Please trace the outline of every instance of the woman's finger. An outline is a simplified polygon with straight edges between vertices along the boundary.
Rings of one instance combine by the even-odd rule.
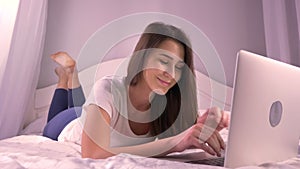
[[[218,142],[219,140],[219,144],[220,144],[222,149],[225,150],[226,146],[224,141],[220,134],[217,132],[215,132],[215,134],[217,138]]]
[[[197,129],[201,131],[195,132],[195,134],[199,134],[198,137],[200,143],[205,143],[205,142],[214,150],[217,155],[220,155],[221,147],[220,143],[218,139],[221,139],[216,135],[220,134],[214,129],[209,127],[210,126],[203,125],[199,125],[199,124],[195,126],[195,129]]]
[[[212,135],[208,141],[207,139],[207,144],[213,149],[218,156],[222,155],[220,154],[221,148],[221,146],[217,138],[217,136],[213,135]]]
[[[195,146],[197,148],[201,149],[210,154],[214,156],[216,155],[216,152],[209,146],[204,143],[203,143],[200,141],[198,141]]]

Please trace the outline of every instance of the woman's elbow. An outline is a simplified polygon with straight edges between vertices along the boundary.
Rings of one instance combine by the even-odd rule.
[[[114,154],[109,152],[103,151],[99,152],[91,151],[86,151],[82,150],[81,157],[84,158],[99,159],[106,159],[106,158],[114,156]]]
[[[109,150],[109,145],[107,144],[97,144],[83,131],[82,135],[81,144],[81,157],[83,158],[100,159],[104,159],[116,155],[110,151]]]

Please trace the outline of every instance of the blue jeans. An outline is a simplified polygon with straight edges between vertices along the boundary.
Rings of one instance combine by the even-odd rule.
[[[56,89],[51,102],[50,108],[48,114],[47,124],[46,125],[43,132],[43,136],[45,136],[54,140],[57,140],[58,136],[68,123],[80,116],[82,111],[82,107],[80,107],[84,104],[85,100],[84,94],[81,87],[78,87],[78,88],[66,90],[67,89]]]

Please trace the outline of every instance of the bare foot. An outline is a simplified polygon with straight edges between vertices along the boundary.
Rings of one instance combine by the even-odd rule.
[[[64,68],[66,69],[70,69],[73,70],[75,66],[76,62],[74,61],[72,57],[65,52],[58,52],[56,53],[51,55],[51,57],[53,60]]]
[[[55,72],[59,77],[59,87],[65,86],[65,85],[67,81],[67,87],[71,89],[74,88],[79,87],[80,85],[79,79],[78,77],[78,73],[75,67],[76,62],[72,58],[72,57],[65,52],[58,52],[52,55],[51,54],[51,58],[61,66],[57,68],[56,68]]]

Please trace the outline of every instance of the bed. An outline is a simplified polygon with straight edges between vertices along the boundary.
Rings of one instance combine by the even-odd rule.
[[[23,129],[18,136],[0,140],[0,164],[1,168],[16,169],[31,168],[29,169],[53,168],[57,169],[74,168],[78,168],[82,169],[87,168],[162,168],[160,169],[169,168],[194,168],[215,169],[220,167],[187,163],[179,162],[186,160],[182,157],[187,157],[191,154],[200,152],[200,150],[188,150],[181,153],[174,153],[165,158],[148,158],[127,154],[121,154],[105,159],[82,159],[80,153],[80,145],[72,142],[57,142],[45,137],[41,136],[42,131],[46,123],[47,113],[55,85],[52,85],[47,87],[36,90],[35,95],[34,105],[32,113],[36,118]],[[211,79],[196,70],[197,91],[197,95],[199,102],[199,111],[203,110],[211,105],[212,102],[223,107],[226,111],[230,110],[232,92],[232,88]],[[91,89],[94,81],[94,74],[97,72],[97,78],[110,74],[116,73],[116,69],[111,69],[127,63],[126,59],[116,59],[104,62],[99,65],[94,65],[79,72],[79,77],[82,84],[85,95],[87,96]],[[244,169],[251,168],[263,169],[280,168],[300,168],[300,156],[281,162],[275,163],[266,163],[259,166],[254,166],[240,167]],[[226,95],[211,96],[211,85],[213,85],[215,90],[222,90]],[[221,133],[222,137],[226,140],[228,131],[229,130],[225,129]],[[102,71],[96,71],[100,68]],[[120,70],[124,73],[126,71]]]

